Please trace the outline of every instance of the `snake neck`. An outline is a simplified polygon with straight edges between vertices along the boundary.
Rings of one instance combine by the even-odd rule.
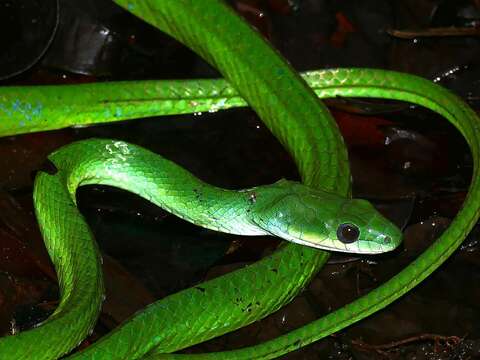
[[[111,186],[132,192],[173,214],[194,224],[206,228],[227,233],[242,235],[264,235],[268,233],[257,226],[252,220],[251,208],[256,204],[257,190],[227,190],[210,185],[197,178],[189,172],[176,164],[156,154],[137,146],[120,141],[97,139],[89,139],[72,145],[66,150],[61,151],[51,154],[50,159],[60,171],[59,175],[66,186],[74,203],[77,188],[81,186],[95,184]]]

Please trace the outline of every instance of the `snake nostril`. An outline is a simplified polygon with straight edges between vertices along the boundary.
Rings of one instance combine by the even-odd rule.
[[[385,236],[384,240],[384,244],[390,244],[391,242],[391,237],[389,236]]]

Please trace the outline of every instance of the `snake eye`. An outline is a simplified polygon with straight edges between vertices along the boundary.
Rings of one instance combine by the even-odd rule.
[[[347,224],[342,224],[338,226],[337,233],[337,237],[340,242],[347,244],[352,243],[358,240],[360,233],[360,231],[358,227],[352,224],[346,223]]]

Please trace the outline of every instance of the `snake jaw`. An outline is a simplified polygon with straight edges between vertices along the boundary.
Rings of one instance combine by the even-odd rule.
[[[356,253],[377,254],[393,250],[401,243],[402,236],[400,230],[388,220],[381,215],[371,204],[364,200],[346,198],[308,187],[292,181],[283,180],[269,186],[255,188],[255,201],[252,201],[250,192],[248,199],[250,205],[251,221],[265,232],[291,242],[323,250]],[[339,237],[340,229],[354,230],[355,235],[349,239]],[[347,237],[352,235],[348,232]]]

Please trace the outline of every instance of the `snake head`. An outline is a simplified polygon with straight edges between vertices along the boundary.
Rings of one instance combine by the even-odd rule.
[[[254,219],[255,223],[265,231],[271,234],[292,242],[325,250],[354,253],[375,254],[391,251],[401,243],[402,233],[397,227],[379,213],[368,201],[357,199],[346,198],[308,187],[298,183],[284,181],[280,185],[285,191],[278,191],[276,196],[270,196],[270,200],[259,204],[257,211],[258,216]]]

